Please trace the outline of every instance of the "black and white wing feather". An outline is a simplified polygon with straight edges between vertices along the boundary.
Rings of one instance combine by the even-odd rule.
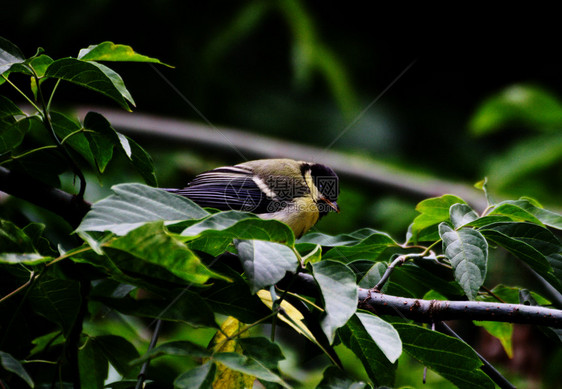
[[[268,207],[275,200],[268,197],[256,182],[252,171],[246,168],[237,166],[223,167],[199,174],[184,189],[166,189],[167,191],[187,197],[202,207],[208,207],[223,210],[238,210],[252,212],[257,214],[268,212]]]

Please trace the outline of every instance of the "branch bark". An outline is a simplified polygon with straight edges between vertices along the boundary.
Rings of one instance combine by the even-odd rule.
[[[359,288],[359,308],[365,309],[380,315],[390,315],[427,323],[452,320],[466,320],[497,321],[513,323],[541,325],[557,328],[562,328],[562,310],[553,309],[537,306],[532,306],[517,304],[496,303],[472,301],[450,301],[428,300],[401,297],[374,292],[370,289]],[[307,274],[299,274],[293,286],[293,291],[314,296],[317,292],[317,287],[313,277]]]

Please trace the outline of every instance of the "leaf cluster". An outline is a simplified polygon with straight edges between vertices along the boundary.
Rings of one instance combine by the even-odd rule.
[[[140,367],[175,358],[182,362],[172,374],[148,374],[148,378],[178,388],[245,387],[258,380],[267,388],[298,386],[298,380],[279,366],[286,353],[282,341],[276,340],[276,328],[285,327],[331,361],[317,387],[374,387],[394,385],[399,360],[404,352],[460,388],[494,388],[494,382],[482,368],[480,356],[466,342],[398,316],[378,316],[375,309],[359,309],[359,290],[413,298],[508,302],[550,306],[548,299],[510,285],[487,288],[487,271],[493,250],[504,250],[541,276],[556,293],[562,293],[562,246],[556,234],[562,227],[562,216],[544,209],[530,198],[492,203],[480,215],[461,198],[450,194],[425,200],[416,205],[417,213],[402,244],[388,234],[368,228],[333,236],[314,231],[297,240],[289,226],[275,220],[263,220],[252,214],[235,211],[222,212],[201,208],[190,200],[156,188],[156,179],[149,155],[132,140],[114,130],[105,118],[91,111],[82,122],[50,108],[58,83],[69,82],[105,95],[127,110],[134,103],[120,76],[100,61],[161,62],[134,52],[130,47],[107,42],[81,50],[76,58],[51,59],[41,51],[27,59],[12,43],[0,38],[0,70],[3,83],[18,88],[11,78],[23,74],[31,79],[29,96],[22,93],[37,112],[26,113],[11,101],[0,95],[0,163],[12,169],[24,169],[33,157],[47,165],[48,157],[63,161],[55,176],[69,170],[82,180],[84,168],[102,175],[116,151],[125,155],[149,184],[125,183],[113,186],[111,195],[94,203],[73,234],[78,243],[67,251],[47,239],[48,226],[34,222],[23,227],[11,220],[0,220],[0,382],[15,386],[25,383],[30,387],[52,385],[58,387],[80,383],[84,388],[135,387]],[[195,335],[190,339],[168,339],[150,348],[139,327],[156,322],[192,328]],[[358,358],[366,375],[364,381],[343,371],[337,347],[346,348]],[[476,322],[501,340],[509,354],[511,323]],[[48,101],[44,98],[45,82],[55,81]],[[107,382],[110,365],[120,377],[115,382]],[[308,288],[293,288],[303,279],[309,280]],[[263,323],[271,329],[270,339],[263,337]],[[85,180],[80,186],[78,197],[84,194]],[[40,168],[30,174],[42,179]],[[556,330],[545,328],[558,340]]]

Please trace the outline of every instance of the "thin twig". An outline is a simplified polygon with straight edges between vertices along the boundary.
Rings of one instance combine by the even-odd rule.
[[[148,367],[150,363],[150,359],[147,359],[143,364],[139,373],[135,389],[141,389],[143,386],[146,378],[146,374]],[[162,319],[157,319],[156,324],[147,352],[150,352],[155,346],[157,342],[160,332],[162,324]]]
[[[474,350],[478,357],[479,357],[483,364],[481,368],[483,372],[487,375],[502,389],[515,389],[516,387],[512,384],[496,369],[482,356],[475,350]],[[464,340],[457,334],[446,324],[442,322],[436,322],[436,325],[439,331],[446,334],[454,337],[464,342]]]

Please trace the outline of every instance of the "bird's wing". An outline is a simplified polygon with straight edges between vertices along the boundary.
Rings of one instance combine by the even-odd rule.
[[[264,213],[268,212],[268,206],[273,200],[267,197],[253,179],[253,173],[247,169],[235,167],[222,167],[200,174],[183,189],[166,189],[167,191],[187,197],[202,207],[209,207],[221,210],[239,210],[257,213]]]

